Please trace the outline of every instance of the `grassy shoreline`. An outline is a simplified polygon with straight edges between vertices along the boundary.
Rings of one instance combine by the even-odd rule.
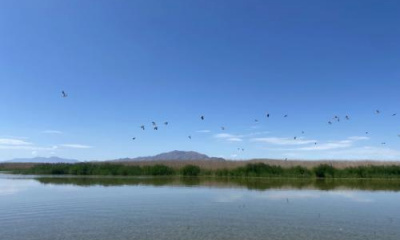
[[[71,175],[86,176],[90,175],[107,176],[183,176],[194,177],[199,176],[222,177],[229,177],[248,178],[253,177],[276,178],[354,178],[364,179],[379,178],[387,179],[396,178],[400,179],[400,166],[396,165],[392,165],[378,166],[372,165],[340,168],[336,168],[328,164],[322,164],[309,168],[302,166],[295,166],[285,167],[260,163],[249,163],[243,166],[232,168],[209,169],[190,164],[179,167],[173,167],[161,164],[147,165],[140,166],[136,165],[128,165],[117,163],[87,163],[65,164],[36,164],[21,168],[10,166],[0,165],[0,171],[9,171],[14,174],[65,175]]]

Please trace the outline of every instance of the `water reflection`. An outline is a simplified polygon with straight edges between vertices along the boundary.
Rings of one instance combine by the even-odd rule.
[[[241,239],[300,240],[316,239],[333,240],[356,240],[375,239],[396,240],[400,239],[399,217],[400,181],[376,180],[334,180],[318,181],[310,179],[228,179],[206,178],[139,178],[26,176],[0,174],[0,239],[14,240],[71,239],[91,240],[156,239],[190,239],[195,240],[216,239],[237,240]]]
[[[101,177],[53,177],[42,176],[34,179],[43,184],[66,185],[72,185],[84,187],[99,185],[104,187],[129,185],[158,186],[190,187],[194,186],[199,187],[222,188],[245,188],[251,190],[256,190],[263,191],[271,189],[298,189],[321,190],[325,191],[334,190],[357,190],[380,191],[400,191],[400,180],[353,179],[349,180],[341,179],[342,180],[334,179],[329,180],[315,179],[270,179],[250,178],[246,179],[236,178],[152,178],[119,178],[111,177],[107,178]]]

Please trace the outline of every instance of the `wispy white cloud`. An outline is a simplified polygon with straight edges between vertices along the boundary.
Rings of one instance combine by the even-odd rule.
[[[355,142],[359,141],[368,140],[370,139],[368,137],[360,136],[351,136],[353,137],[348,137],[346,140],[332,141],[312,146],[310,146],[299,148],[296,150],[305,151],[325,150],[339,149],[344,148],[348,148],[353,146]]]
[[[304,147],[298,148],[295,150],[306,151],[325,150],[328,150],[342,148],[347,148],[352,146],[353,145],[353,141],[349,140],[341,140],[343,141],[339,141],[324,143],[317,145]]]
[[[65,148],[69,148],[82,149],[88,149],[93,147],[91,146],[79,144],[61,144],[60,146]]]
[[[243,139],[236,137],[232,137],[230,138],[226,138],[227,141],[236,142],[242,142],[243,140]]]
[[[260,135],[268,134],[271,132],[267,131],[261,131],[257,132],[252,132],[248,134],[243,135],[243,137],[252,137]]]
[[[236,137],[236,135],[225,133],[218,133],[220,134],[215,134],[214,137],[217,138],[225,138]]]
[[[0,149],[3,150],[21,150],[38,151],[52,151],[58,148],[56,147],[58,146],[45,147],[30,145],[0,145]]]
[[[314,159],[317,155],[319,159],[320,158],[327,159],[360,160],[400,160],[400,151],[395,149],[384,146],[376,147],[378,146],[359,146],[357,142],[369,140],[369,137],[362,137],[354,136],[343,140],[323,142],[320,142],[316,145],[312,144],[295,148],[275,148],[269,147],[268,150],[275,152],[281,152],[283,156],[289,156],[293,158],[306,158]]]
[[[47,130],[43,131],[43,133],[50,134],[63,134],[63,132],[62,131],[54,130]]]
[[[351,136],[353,137],[349,137],[348,139],[354,141],[368,140],[371,138],[364,136]]]
[[[400,151],[386,147],[362,146],[364,147],[358,147],[346,149],[342,149],[334,151],[329,151],[325,154],[329,157],[334,158],[347,158],[351,155],[351,158],[361,159],[384,160],[386,159],[397,160],[400,158]]]
[[[259,142],[277,145],[302,145],[311,144],[316,142],[316,140],[308,140],[301,138],[296,139],[290,138],[286,138],[270,137],[267,137],[263,138],[253,138],[249,141],[255,142]]]
[[[239,142],[243,141],[242,137],[244,136],[240,135],[237,135],[225,133],[221,133],[219,134],[215,134],[214,137],[216,138],[225,140],[231,142]]]
[[[199,133],[209,133],[212,131],[210,130],[199,130],[195,132]]]
[[[4,145],[17,146],[21,146],[32,145],[32,143],[19,139],[4,138],[0,138],[0,145]]]
[[[310,140],[302,138],[295,139],[287,138],[270,137],[266,138],[254,138],[250,141],[257,142],[261,142],[276,145],[288,145],[286,146],[295,145],[305,145],[307,146],[297,147],[298,148],[273,149],[271,150],[280,151],[315,151],[332,150],[336,149],[349,148],[353,146],[356,142],[360,141],[369,140],[369,137],[359,136],[353,136],[346,139],[342,140],[322,142],[315,140]]]

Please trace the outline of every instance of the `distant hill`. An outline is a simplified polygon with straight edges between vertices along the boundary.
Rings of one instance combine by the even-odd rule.
[[[178,151],[176,150],[171,152],[163,153],[153,156],[142,157],[132,158],[128,158],[113,160],[116,161],[124,162],[133,161],[186,161],[202,161],[200,160],[207,161],[225,161],[225,159],[221,158],[211,157],[207,156],[207,155],[192,151]]]
[[[70,159],[65,159],[57,157],[47,157],[49,158],[43,157],[37,157],[33,158],[18,158],[6,161],[4,162],[9,163],[75,163],[79,162],[78,160]]]

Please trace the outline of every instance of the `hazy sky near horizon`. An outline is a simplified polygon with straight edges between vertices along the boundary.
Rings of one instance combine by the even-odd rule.
[[[150,155],[172,150],[194,150],[213,156],[235,159],[264,158],[314,159],[400,159],[400,27],[400,2],[371,0],[356,1],[294,0],[272,1],[126,1],[62,1],[2,0],[0,6],[0,161],[18,157],[56,156],[84,160],[99,160]],[[152,130],[152,120],[160,126],[158,131]],[[67,98],[60,97],[63,89],[69,94]],[[336,115],[340,117],[340,123],[331,118]],[[147,126],[145,131],[140,129],[141,124]]]

